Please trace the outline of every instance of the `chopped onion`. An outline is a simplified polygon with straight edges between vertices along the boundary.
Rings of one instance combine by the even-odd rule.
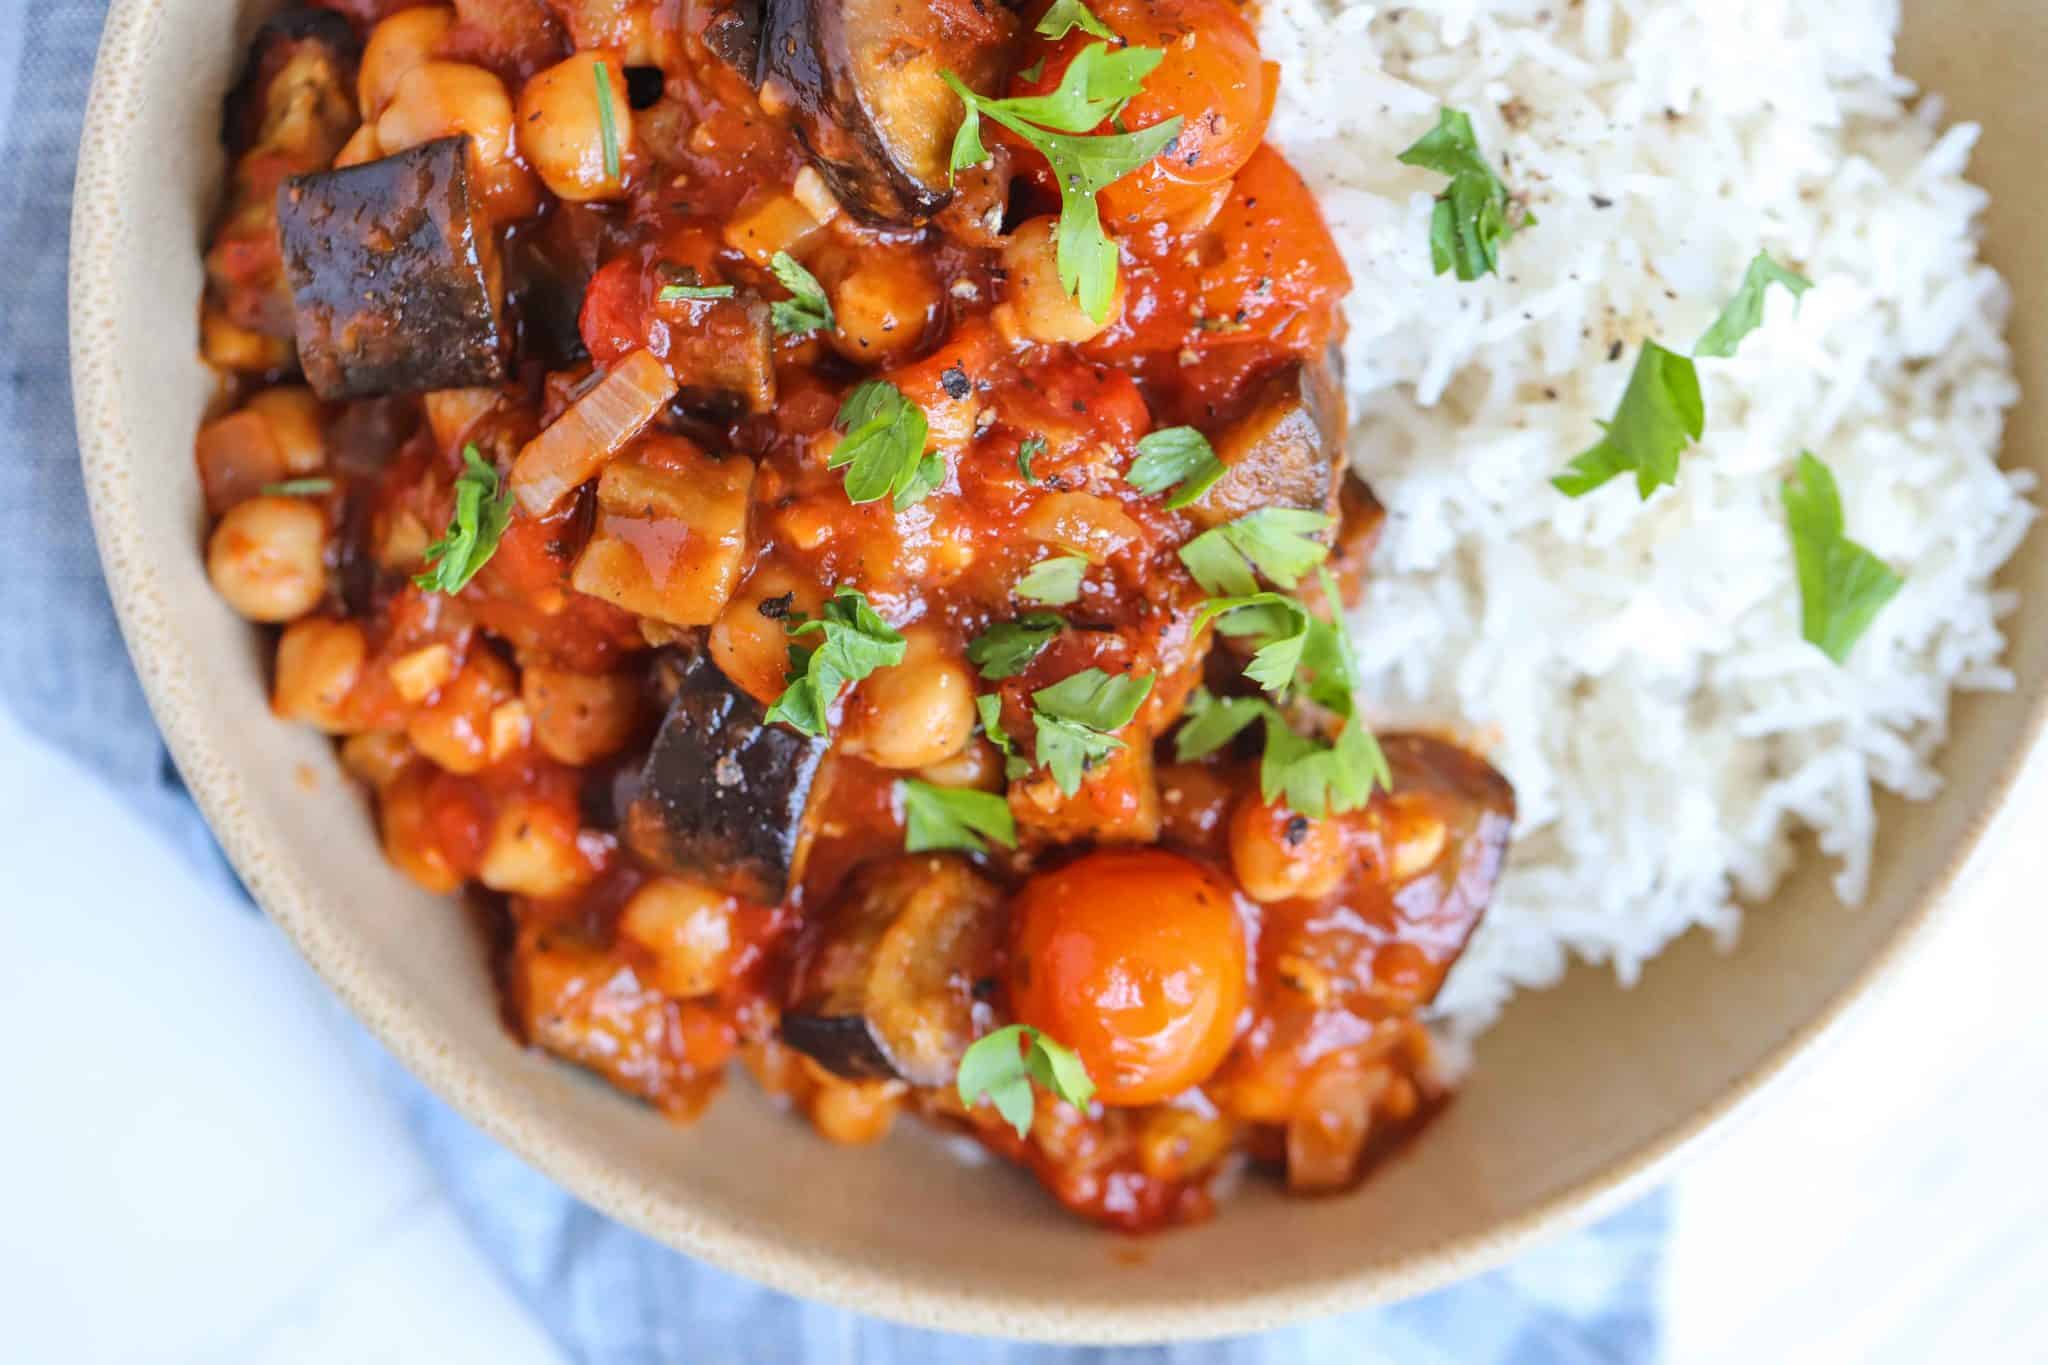
[[[621,360],[593,387],[520,451],[510,473],[510,487],[521,506],[531,517],[545,514],[578,486],[596,476],[607,462],[645,427],[676,392],[677,384],[660,361],[647,349],[638,349]]]

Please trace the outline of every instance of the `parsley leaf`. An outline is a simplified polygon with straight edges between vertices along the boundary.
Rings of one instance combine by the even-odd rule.
[[[1184,722],[1174,736],[1177,761],[1186,762],[1205,757],[1221,749],[1249,726],[1262,720],[1285,725],[1272,703],[1256,697],[1217,697],[1202,686],[1191,695],[1186,706]]]
[[[600,61],[592,66],[595,81],[605,175],[608,180],[617,181],[622,174],[620,149],[614,115],[612,87],[607,63]]]
[[[657,294],[657,302],[692,301],[707,301],[729,299],[735,296],[735,287],[729,284],[719,285],[668,284],[661,287]]]
[[[1079,0],[1055,0],[1034,28],[1036,34],[1054,40],[1064,37],[1071,29],[1078,27],[1089,34],[1113,41],[1117,40],[1117,35]]]
[[[1802,452],[1794,474],[1781,489],[1797,571],[1801,600],[1803,638],[1821,649],[1835,663],[1842,664],[1876,615],[1903,587],[1903,579],[1868,549],[1847,538],[1838,488],[1829,467],[1811,453]]]
[[[1480,152],[1468,115],[1445,107],[1440,112],[1438,124],[1398,157],[1402,163],[1450,176],[1450,183],[1436,200],[1430,231],[1432,266],[1437,276],[1454,270],[1461,281],[1473,281],[1488,273],[1498,274],[1499,249],[1521,228],[1535,225],[1536,219],[1525,211],[1518,221],[1511,215],[1507,190]]]
[[[804,334],[818,330],[830,330],[834,325],[834,317],[827,297],[816,277],[785,251],[777,251],[771,259],[770,268],[777,281],[794,296],[771,304],[771,318],[776,333],[783,336]]]
[[[332,492],[336,485],[334,479],[329,477],[306,477],[265,484],[258,490],[264,496],[321,496]]]
[[[1031,466],[1034,458],[1046,450],[1047,444],[1043,437],[1031,436],[1020,442],[1017,454],[1017,463],[1021,476],[1028,482],[1033,481],[1034,477]]]
[[[1691,359],[1668,350],[1647,340],[1611,422],[1602,424],[1604,438],[1575,458],[1565,472],[1552,480],[1553,486],[1573,499],[1595,490],[1624,471],[1635,471],[1639,496],[1646,500],[1658,487],[1676,483],[1681,452],[1701,436],[1704,426],[1704,408],[1696,366]]]
[[[1126,482],[1146,494],[1175,489],[1164,505],[1169,510],[1177,510],[1197,500],[1227,472],[1206,437],[1194,427],[1182,426],[1155,430],[1137,442],[1137,456],[1126,475]]]
[[[1069,554],[1046,558],[1035,564],[1018,580],[1013,589],[1014,595],[1023,600],[1049,605],[1068,605],[1079,599],[1082,581],[1090,562],[1080,555]]]
[[[1319,512],[1289,508],[1263,508],[1225,525],[1208,530],[1181,547],[1178,556],[1204,590],[1218,596],[1249,596],[1258,590],[1253,570],[1284,587],[1292,588],[1330,553],[1327,546],[1311,538],[1331,525],[1331,517]]]
[[[462,454],[466,468],[454,483],[455,511],[441,539],[428,546],[423,557],[428,570],[415,576],[414,583],[424,590],[458,594],[494,554],[512,515],[510,487],[503,487],[495,468],[483,461],[474,442],[465,445]]]
[[[914,853],[949,850],[987,852],[986,838],[1006,847],[1016,847],[1015,821],[1004,796],[972,789],[945,787],[915,779],[899,779],[894,788],[903,808],[906,822],[905,851]]]
[[[1029,772],[1029,763],[1017,754],[1014,743],[1001,724],[1001,698],[995,694],[981,694],[976,697],[976,708],[985,735],[1005,758],[1005,778],[1013,782]]]
[[[1043,649],[1064,627],[1064,619],[1052,612],[1032,612],[1015,620],[992,626],[973,641],[967,649],[967,657],[978,669],[982,677],[991,680],[1000,680],[1021,674]]]
[[[902,663],[906,648],[904,638],[879,617],[860,591],[844,586],[826,603],[818,620],[785,620],[792,638],[814,635],[822,637],[814,647],[790,644],[791,672],[785,677],[788,686],[764,717],[770,721],[782,721],[811,736],[824,737],[829,729],[828,711],[844,687],[880,669]]]
[[[1037,1029],[1015,1023],[990,1033],[971,1045],[961,1059],[955,1085],[962,1104],[973,1109],[985,1095],[1021,1140],[1029,1135],[1034,1108],[1033,1081],[1076,1108],[1085,1110],[1096,1088],[1078,1057]]]
[[[1266,592],[1244,597],[1211,600],[1197,615],[1193,628],[1196,632],[1213,620],[1220,632],[1232,635],[1266,637],[1243,672],[1268,692],[1282,694],[1292,685],[1301,668],[1315,619],[1299,601],[1277,593]]]
[[[1127,746],[1112,733],[1129,724],[1152,689],[1154,676],[1113,675],[1091,667],[1032,694],[1033,715],[1037,728],[1035,756],[1039,764],[1049,770],[1063,795],[1073,796],[1079,789],[1086,771],[1115,751]]]
[[[1357,711],[1354,694],[1357,669],[1354,650],[1341,616],[1325,621],[1293,599],[1265,592],[1249,598],[1208,603],[1196,623],[1213,619],[1226,634],[1265,634],[1268,639],[1245,672],[1277,698],[1304,697],[1338,716],[1343,725],[1334,744],[1295,732],[1280,707],[1262,697],[1217,698],[1201,688],[1189,700],[1185,721],[1175,736],[1176,756],[1183,762],[1216,752],[1256,722],[1264,725],[1265,742],[1260,772],[1262,796],[1268,803],[1280,800],[1310,818],[1356,809],[1369,801],[1376,786],[1392,789],[1391,771],[1376,738]],[[1340,601],[1327,569],[1318,572],[1327,602]]]
[[[1782,285],[1797,299],[1813,286],[1810,280],[1780,265],[1766,253],[1760,251],[1749,265],[1736,293],[1694,347],[1695,358],[1725,358],[1734,356],[1741,341],[1762,324],[1765,295],[1771,283]]]
[[[1143,129],[1098,136],[1077,136],[1117,116],[1164,54],[1159,49],[1094,43],[1077,52],[1055,89],[1047,94],[994,99],[976,94],[949,70],[940,74],[965,105],[965,115],[952,147],[949,167],[955,172],[985,160],[988,154],[979,133],[984,115],[1008,129],[1047,158],[1063,203],[1056,235],[1056,263],[1062,286],[1098,322],[1107,320],[1117,285],[1118,249],[1102,230],[1095,194],[1151,160],[1180,133],[1180,115]]]
[[[934,480],[924,453],[929,428],[924,412],[890,383],[871,379],[858,385],[843,402],[835,423],[845,435],[826,461],[828,469],[846,467],[845,488],[850,501],[860,504],[894,495],[899,510],[927,494],[943,477],[943,468]]]

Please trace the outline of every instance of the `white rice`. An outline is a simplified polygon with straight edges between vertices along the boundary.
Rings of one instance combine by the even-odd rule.
[[[1381,723],[1449,725],[1477,738],[1518,789],[1521,822],[1507,880],[1439,1004],[1453,1033],[1476,1033],[1516,989],[1554,983],[1572,955],[1613,965],[1625,983],[1672,938],[1696,924],[1732,941],[1745,903],[1763,901],[1786,873],[1803,830],[1833,862],[1843,901],[1863,896],[1875,830],[1873,790],[1930,797],[1952,690],[2009,688],[1999,621],[2014,605],[1990,580],[2029,527],[2031,478],[1997,467],[2003,413],[2018,396],[2002,334],[2007,291],[1976,253],[1974,220],[1986,197],[1962,178],[1976,129],[1952,126],[1892,68],[1897,5],[1886,0],[1432,0],[1382,7],[1264,0],[1263,44],[1286,72],[1271,135],[1314,185],[1356,280],[1345,347],[1355,463],[1391,511],[1359,629],[1370,712]],[[1670,489],[1641,504],[1628,478],[1575,502],[1548,483],[1611,413],[1644,337],[1688,351],[1761,248],[1816,281],[1797,309],[1781,289],[1735,359],[1701,362],[1709,428]],[[1778,487],[1802,448],[1826,460],[1841,483],[1849,533],[1905,574],[1906,585],[1841,668],[1799,638],[1797,593]],[[1470,113],[1483,149],[1541,221],[1503,249],[1504,277],[1471,284],[1431,276],[1425,234],[1437,177],[1395,161],[1446,104]]]

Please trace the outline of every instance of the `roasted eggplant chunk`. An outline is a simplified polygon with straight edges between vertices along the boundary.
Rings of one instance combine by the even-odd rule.
[[[490,230],[470,193],[466,136],[439,139],[362,165],[291,178],[279,191],[278,211],[286,270],[293,291],[300,363],[313,390],[328,400],[497,384],[507,377],[507,336],[497,255]]]
[[[353,92],[359,47],[351,27],[340,15],[325,9],[291,8],[260,25],[239,78],[224,101],[221,137],[234,168],[227,201],[206,258],[209,310],[265,355],[260,368],[287,368],[293,327],[292,302],[278,248],[277,189],[286,176],[326,168],[358,124]],[[210,355],[218,363],[231,357]]]
[[[1273,373],[1259,386],[1249,408],[1213,436],[1213,447],[1228,472],[1187,510],[1204,527],[1225,523],[1261,508],[1275,507],[1317,510],[1335,516],[1339,510],[1346,419],[1343,395],[1329,364],[1296,361]]]
[[[1417,977],[1415,1007],[1430,1001],[1486,911],[1504,865],[1516,810],[1514,791],[1505,778],[1482,759],[1455,745],[1424,735],[1398,734],[1380,738],[1393,778],[1392,794],[1379,799],[1381,858],[1404,939],[1421,946],[1436,968]]]
[[[999,4],[920,0],[765,0],[754,80],[768,108],[786,107],[807,152],[838,196],[856,216],[874,224],[916,224],[928,219],[950,201],[949,152],[964,111],[939,74],[949,69],[975,91],[994,92],[1016,29],[1015,18]],[[726,46],[744,52],[743,26]]]
[[[765,720],[762,705],[730,683],[704,653],[677,660],[673,696],[642,771],[639,791],[626,815],[627,840],[635,850],[652,862],[758,903],[775,904],[784,898],[801,860],[810,792],[827,743]]]
[[[301,147],[317,140],[330,144],[326,155],[329,159],[354,129],[357,119],[352,93],[361,46],[347,20],[330,9],[293,6],[273,15],[257,28],[239,77],[223,99],[221,141],[230,158],[238,159],[255,148],[285,141]],[[296,130],[307,136],[285,136]]]
[[[978,990],[991,980],[1004,921],[1001,892],[957,857],[918,855],[868,864],[849,882],[807,946],[782,1017],[782,1040],[837,1074],[851,1078],[899,1078],[924,1087],[948,1084],[977,1033]]]

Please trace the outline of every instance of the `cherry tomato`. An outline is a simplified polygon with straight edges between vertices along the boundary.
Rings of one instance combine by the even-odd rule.
[[[1079,1054],[1105,1105],[1130,1106],[1163,1101],[1206,1079],[1229,1052],[1246,989],[1246,945],[1229,884],[1207,867],[1184,856],[1156,849],[1106,849],[1034,877],[1024,885],[1013,905],[1011,999],[1018,1018]]]

